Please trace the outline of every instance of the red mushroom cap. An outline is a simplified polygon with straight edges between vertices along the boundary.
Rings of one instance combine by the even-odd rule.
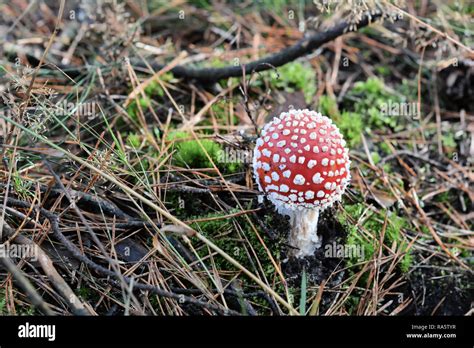
[[[257,140],[253,159],[254,173],[260,191],[267,193],[270,200],[278,207],[283,206],[288,209],[317,208],[322,210],[339,200],[350,180],[350,162],[346,143],[335,124],[327,117],[316,112],[305,109],[286,112],[275,118],[265,126]]]

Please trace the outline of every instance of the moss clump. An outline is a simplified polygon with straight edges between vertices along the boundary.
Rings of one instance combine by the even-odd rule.
[[[375,69],[377,73],[378,74],[384,76],[389,76],[391,72],[389,67],[385,65],[378,65],[380,66],[376,66]]]
[[[233,218],[235,222],[239,224],[248,241],[245,240],[235,232],[234,224],[232,220],[223,218],[219,219],[214,219],[217,217],[222,217],[222,213],[211,213],[204,216],[195,217],[192,219],[209,219],[211,220],[192,223],[190,226],[212,240],[215,244],[245,267],[252,270],[256,264],[251,260],[252,254],[247,252],[251,246],[257,255],[257,259],[260,260],[265,275],[269,277],[276,273],[273,265],[255,233],[245,217],[237,217]],[[216,265],[223,270],[238,270],[235,266],[223,258],[217,256]],[[207,249],[201,249],[199,253],[201,257],[206,257],[208,252]],[[267,237],[263,233],[259,232],[264,241],[268,245]],[[231,209],[227,214],[237,213],[240,209]]]
[[[448,133],[443,135],[442,136],[442,143],[447,152],[451,152],[455,151],[457,147],[457,143],[455,137],[455,135],[451,132]]]
[[[151,81],[144,89],[144,93],[139,95],[137,99],[131,101],[127,108],[127,112],[133,121],[138,121],[139,107],[144,111],[151,105],[152,99],[156,98],[160,98],[164,97],[165,92],[159,83],[155,81]],[[160,76],[161,81],[166,82],[173,82],[175,77],[170,73],[166,73]]]
[[[390,102],[395,103],[401,102],[401,98],[387,91],[386,87],[381,79],[371,77],[364,82],[360,81],[355,83],[354,87],[345,98],[352,108],[353,112],[360,116],[364,120],[366,125],[365,131],[370,134],[372,129],[379,129],[387,126],[393,129],[397,129],[398,123],[397,118],[389,115],[385,115],[382,111],[384,105],[386,105]]]
[[[207,139],[194,140],[189,133],[180,131],[174,131],[168,135],[167,140],[174,141],[173,149],[177,152],[173,155],[172,163],[176,166],[194,168],[213,168],[211,161],[221,170],[227,173],[232,173],[240,169],[240,163],[228,163],[223,156],[224,151],[221,145],[211,140]]]
[[[239,123],[239,119],[235,113],[231,114],[229,104],[231,101],[235,105],[239,103],[235,97],[231,99],[223,99],[219,100],[211,106],[212,113],[216,119],[217,123],[221,125],[235,125]],[[201,125],[207,125],[212,126],[213,124],[210,118],[201,122]],[[213,131],[213,127],[209,127],[209,133]]]
[[[220,68],[224,67],[228,65],[229,64],[216,57],[215,57],[213,58],[212,58],[209,64],[210,67],[216,68]]]
[[[389,109],[389,105],[393,105],[405,102],[405,98],[402,94],[410,95],[412,87],[405,81],[401,84],[400,88],[401,94],[388,90],[381,79],[375,78],[370,78],[365,81],[360,81],[355,83],[353,88],[348,92],[343,101],[339,106],[334,98],[326,95],[322,96],[319,101],[319,111],[323,114],[328,116],[336,123],[350,147],[355,147],[361,143],[361,134],[363,130],[366,134],[371,134],[373,130],[390,128],[397,131],[404,127],[401,117],[392,115],[383,111]],[[390,153],[385,144],[384,152]]]
[[[127,137],[127,144],[128,144],[134,148],[139,148],[141,143],[141,140],[139,135],[135,133],[129,133]]]
[[[343,112],[338,122],[336,122],[339,128],[350,147],[354,147],[361,142],[361,135],[363,128],[363,121],[361,117],[355,113],[349,112]]]
[[[174,165],[182,167],[197,168],[214,168],[209,158],[209,156],[216,165],[220,162],[218,157],[221,150],[220,145],[211,140],[205,139],[199,140],[200,145],[197,140],[191,139],[191,135],[185,132],[177,131],[168,134],[168,140],[174,141],[174,150],[176,150],[172,161]]]
[[[358,114],[362,118],[365,125],[365,130],[369,135],[373,129],[384,129],[388,127],[396,131],[400,131],[406,126],[407,118],[411,118],[410,122],[417,118],[418,110],[414,110],[415,104],[409,103],[409,99],[417,93],[416,86],[405,80],[393,90],[386,87],[383,81],[378,78],[372,77],[364,81],[355,82],[353,89],[349,91],[344,99],[343,108]]]
[[[335,122],[339,121],[340,115],[339,109],[336,101],[335,98],[325,95],[322,95],[318,101],[319,105],[319,112],[326,116],[332,118]]]
[[[0,291],[0,315],[4,315],[7,314],[6,311],[6,297],[3,289],[1,290]]]
[[[392,214],[388,221],[386,232],[386,238],[389,243],[389,246],[395,242],[398,246],[400,251],[405,252],[405,254],[398,265],[398,266],[403,273],[407,273],[413,263],[413,258],[410,250],[408,250],[408,242],[403,238],[402,233],[402,229],[406,228],[410,226],[410,224],[408,220],[399,216]]]
[[[345,140],[346,140],[350,147],[354,147],[361,142],[361,134],[363,130],[363,118],[359,114],[352,112],[345,111],[340,114],[337,103],[335,99],[329,96],[323,95],[319,101],[319,110],[322,114],[327,116],[331,118],[336,124],[340,130]]]
[[[138,121],[139,110],[141,107],[142,111],[143,111],[151,105],[151,101],[150,98],[145,96],[138,99],[139,100],[134,100],[128,105],[127,110],[128,115],[130,116],[132,120],[136,122]]]
[[[240,211],[240,209],[231,209],[225,213],[216,213],[202,214],[192,217],[192,219],[212,219],[213,220],[194,222],[190,226],[209,239],[221,249],[247,269],[256,274],[264,274],[267,279],[272,280],[276,278],[276,271],[266,251],[246,217],[242,216],[234,217],[231,219],[225,218],[221,215],[235,213]],[[197,253],[206,265],[208,269],[216,268],[221,276],[229,280],[241,272],[239,269],[218,254],[213,253],[212,262],[209,257],[210,249],[205,246],[196,248]],[[247,294],[254,291],[254,282],[249,278],[245,276],[240,278],[242,289]],[[268,308],[268,302],[263,298],[259,296],[255,296],[250,299],[258,308]],[[274,290],[280,293],[284,293],[285,289],[281,283],[274,284]],[[269,246],[269,240],[263,231],[259,230],[258,232],[266,245]],[[192,237],[193,241],[193,245],[198,245],[199,241],[196,237]],[[278,262],[280,255],[276,251],[273,256]],[[237,233],[236,227],[237,223],[241,232]]]
[[[384,221],[383,216],[378,213],[374,213],[367,218],[362,222],[361,227],[371,233],[374,238],[368,240],[364,238],[356,226],[348,220],[344,213],[338,213],[338,221],[347,227],[349,231],[346,244],[362,247],[365,261],[369,260],[374,256],[375,247],[379,241],[380,234],[383,229]],[[412,264],[412,257],[411,252],[408,248],[408,242],[403,238],[402,229],[410,227],[410,222],[405,218],[403,218],[392,212],[388,220],[384,237],[384,243],[389,246],[396,244],[399,250],[405,253],[398,265],[400,271],[407,272],[410,268]],[[366,207],[360,203],[345,206],[346,213],[355,221],[358,221],[360,216],[364,213]],[[348,263],[354,265],[361,260],[355,258],[351,258]]]
[[[291,93],[295,92],[297,90],[303,92],[306,103],[310,104],[316,92],[316,77],[313,69],[310,68],[299,62],[292,62],[278,68],[278,75],[273,71],[267,72],[267,77],[269,73],[271,77],[270,84],[276,88]]]

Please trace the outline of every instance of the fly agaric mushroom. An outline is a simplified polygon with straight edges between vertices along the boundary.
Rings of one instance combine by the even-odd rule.
[[[271,202],[275,205],[279,213],[289,216],[291,225],[290,244],[295,248],[290,251],[290,255],[300,258],[314,254],[315,250],[321,246],[321,241],[317,233],[317,226],[320,211],[332,206],[334,202],[339,201],[350,180],[350,162],[346,143],[335,124],[327,117],[317,112],[306,110],[292,110],[283,113],[265,125],[256,143],[253,159],[254,174],[260,191],[266,193]]]

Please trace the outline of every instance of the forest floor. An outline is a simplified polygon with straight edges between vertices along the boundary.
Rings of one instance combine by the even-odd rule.
[[[262,1],[237,4],[231,1],[174,1],[77,2],[15,0],[0,4],[0,129],[2,158],[0,186],[1,250],[30,250],[33,254],[2,258],[0,265],[0,315],[52,314],[129,315],[405,315],[464,315],[472,312],[474,225],[474,38],[473,5],[466,1],[447,3],[440,1],[406,1],[403,7],[384,1],[362,1],[375,13],[384,13],[369,25],[356,26],[367,8],[357,8],[354,1],[332,2],[322,7],[310,1]],[[323,212],[318,226],[324,242],[314,255],[300,260],[288,257],[289,223],[257,189],[252,168],[252,153],[259,130],[276,115],[293,108],[316,110],[331,118],[340,128],[350,149],[352,181],[341,203]],[[357,27],[281,66],[257,65],[261,72],[243,71],[243,65],[278,52],[347,20]],[[238,75],[217,76],[228,68],[242,70]],[[189,76],[189,68],[202,69],[199,76]]]

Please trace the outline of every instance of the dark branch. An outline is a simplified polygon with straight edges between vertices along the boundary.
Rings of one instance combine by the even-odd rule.
[[[327,30],[302,39],[293,45],[276,53],[255,61],[250,62],[246,64],[216,68],[191,68],[179,65],[169,71],[176,77],[191,80],[195,80],[207,83],[211,83],[223,79],[231,77],[241,77],[244,72],[247,76],[254,72],[259,72],[272,69],[286,64],[310,53],[325,44],[348,32],[353,31],[368,25],[382,16],[382,12],[378,11],[374,13],[364,15],[360,21],[356,24],[357,29],[353,30],[351,29],[354,24],[344,21]],[[63,73],[67,74],[69,77],[74,78],[85,73],[88,69],[57,64],[55,67],[59,67]],[[149,71],[150,66],[155,71],[163,69],[167,65],[156,63],[152,63],[136,62],[132,60],[132,64],[137,71]],[[53,67],[46,64],[42,68],[49,68]],[[116,65],[122,62],[115,62]]]
[[[174,76],[181,78],[198,80],[204,82],[212,82],[231,77],[241,77],[245,68],[245,74],[267,70],[284,65],[298,58],[308,54],[325,44],[350,31],[351,23],[344,21],[326,31],[317,33],[309,37],[302,39],[295,44],[274,54],[252,62],[243,65],[220,67],[222,68],[204,68],[202,69],[188,68],[184,66],[177,66],[170,70]],[[379,12],[375,12],[377,13],[364,15],[362,19],[357,24],[357,28],[365,27],[383,15]],[[165,66],[158,64],[151,64],[154,70],[159,70]],[[140,62],[139,67],[146,68],[144,64]]]

